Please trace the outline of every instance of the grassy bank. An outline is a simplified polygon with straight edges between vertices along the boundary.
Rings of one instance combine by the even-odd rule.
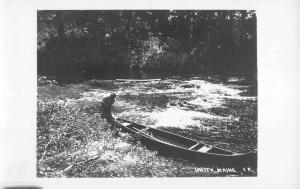
[[[37,176],[40,177],[163,177],[186,176],[215,176],[246,175],[251,176],[256,175],[256,170],[251,169],[246,171],[238,170],[232,174],[225,171],[218,171],[218,167],[210,167],[210,171],[194,163],[185,160],[159,156],[156,151],[152,151],[147,149],[143,146],[130,135],[123,133],[119,137],[114,136],[108,123],[102,119],[99,113],[99,105],[101,100],[106,94],[119,88],[121,84],[89,82],[63,85],[58,85],[55,81],[51,81],[46,78],[39,78],[38,83],[37,110]],[[119,105],[115,108],[121,112],[127,108]],[[167,97],[160,97],[154,99],[165,102]],[[124,88],[129,87],[135,87],[131,84],[122,84]],[[142,105],[149,104],[141,96]],[[85,94],[94,94],[93,99]],[[125,95],[123,98],[132,96]]]
[[[155,151],[150,151],[146,149],[137,142],[131,140],[133,138],[123,133],[121,137],[114,137],[110,129],[110,125],[103,120],[98,112],[100,103],[81,100],[79,90],[84,91],[91,89],[91,88],[78,85],[59,86],[54,83],[49,83],[38,87],[37,138],[37,175],[43,177],[59,177],[63,176],[70,177],[115,177],[132,176],[136,177],[155,176],[172,176],[181,175],[181,168],[186,162],[177,162],[157,156]]]

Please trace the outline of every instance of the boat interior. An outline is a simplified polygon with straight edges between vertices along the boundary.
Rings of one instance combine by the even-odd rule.
[[[194,151],[205,153],[209,153],[225,155],[231,155],[234,153],[229,151],[228,151],[217,148],[215,146],[209,145],[187,138],[171,133],[161,130],[159,130],[147,127],[146,126],[134,123],[124,122],[123,125],[128,128],[138,133],[140,133],[161,141],[167,143],[184,148],[189,150]]]

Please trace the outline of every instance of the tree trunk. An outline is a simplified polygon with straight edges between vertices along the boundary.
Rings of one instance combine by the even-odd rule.
[[[56,13],[56,17],[55,18],[57,30],[58,38],[58,44],[61,49],[59,49],[60,65],[61,65],[60,68],[59,72],[61,77],[64,76],[64,73],[66,69],[65,60],[66,51],[65,44],[65,40],[64,25],[62,17],[62,13],[61,11],[57,11]]]

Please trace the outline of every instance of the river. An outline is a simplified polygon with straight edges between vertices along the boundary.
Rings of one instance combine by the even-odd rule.
[[[158,81],[141,82],[129,81],[103,80],[93,80],[88,83],[94,86],[93,90],[88,91],[83,94],[83,99],[93,100],[98,100],[113,92],[117,94],[117,99],[113,109],[114,116],[123,118],[153,127],[164,129],[184,135],[195,139],[200,140],[214,144],[218,144],[225,148],[235,151],[242,152],[250,151],[254,152],[257,151],[257,97],[256,82],[246,77],[236,76],[202,75],[186,79],[181,79],[177,77],[168,78]]]

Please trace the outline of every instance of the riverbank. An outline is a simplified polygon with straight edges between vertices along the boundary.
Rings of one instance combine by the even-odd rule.
[[[187,81],[179,80],[168,80],[145,83],[119,82],[110,81],[92,80],[74,84],[59,84],[46,78],[39,77],[37,103],[38,108],[37,117],[37,176],[42,177],[148,177],[203,176],[256,176],[256,169],[247,167],[233,168],[205,167],[181,159],[159,156],[156,151],[150,151],[136,141],[130,136],[124,133],[119,137],[114,137],[108,125],[99,115],[99,103],[103,97],[112,92],[116,92],[118,96],[113,112],[120,117],[126,118],[156,127],[166,126],[162,128],[195,138],[203,140],[205,136],[209,142],[216,143],[223,142],[225,146],[239,150],[245,150],[256,151],[257,142],[256,101],[255,96],[241,96],[248,91],[241,85],[231,85],[232,90],[228,90],[228,85],[221,84],[221,91],[218,84],[213,86],[213,82],[196,79]],[[168,115],[175,113],[186,115],[172,121],[173,126],[168,124]],[[199,104],[199,94],[204,103]]]

